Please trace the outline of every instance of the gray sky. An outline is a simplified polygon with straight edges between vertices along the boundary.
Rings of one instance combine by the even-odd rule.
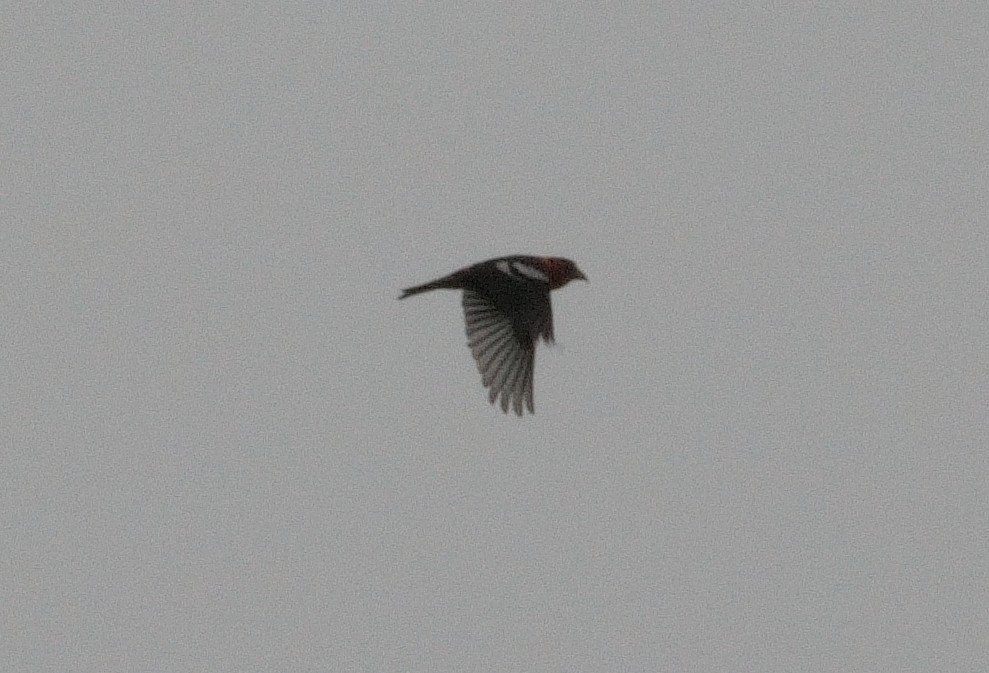
[[[3,345],[0,421],[0,668],[13,671],[817,671],[849,673],[989,670],[989,539],[987,243],[989,12],[985,3],[643,3],[634,7],[508,6],[461,7],[446,3],[170,3],[15,5],[4,12],[0,164]],[[554,293],[557,345],[537,353],[535,416],[518,419],[490,406],[466,344],[458,295],[438,292],[397,303],[398,290],[486,258],[515,252],[573,257],[592,280]]]

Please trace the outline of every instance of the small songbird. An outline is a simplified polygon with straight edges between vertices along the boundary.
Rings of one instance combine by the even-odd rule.
[[[524,256],[519,255],[493,259],[464,268],[429,283],[405,289],[399,299],[435,289],[462,289],[468,343],[482,377],[483,385],[489,389],[489,401],[493,404],[500,395],[502,411],[507,413],[510,404],[518,416],[523,415],[523,403],[530,413],[534,413],[533,392],[533,374],[535,347],[540,336],[548,343],[554,342],[550,291],[560,288],[575,279],[588,280],[572,261],[563,258]]]

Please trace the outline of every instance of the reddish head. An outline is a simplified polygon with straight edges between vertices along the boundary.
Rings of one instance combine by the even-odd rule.
[[[557,289],[565,285],[572,280],[587,280],[586,276],[581,272],[574,262],[568,259],[549,257],[542,259],[544,269],[549,279],[551,289]]]

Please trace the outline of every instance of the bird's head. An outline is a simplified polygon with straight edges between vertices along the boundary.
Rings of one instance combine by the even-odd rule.
[[[546,273],[550,280],[551,289],[557,289],[565,285],[572,280],[587,280],[586,276],[582,273],[575,263],[567,258],[544,258],[543,262]]]

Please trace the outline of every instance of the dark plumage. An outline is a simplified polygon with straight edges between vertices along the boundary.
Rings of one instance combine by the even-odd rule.
[[[524,407],[534,414],[533,391],[533,373],[535,348],[539,337],[548,343],[553,343],[553,327],[550,292],[563,286],[574,279],[587,279],[572,261],[561,258],[525,256],[511,256],[489,260],[459,270],[429,283],[405,289],[399,299],[436,289],[462,289],[468,342],[492,404],[500,396],[502,410],[507,413],[509,406],[521,417]]]

